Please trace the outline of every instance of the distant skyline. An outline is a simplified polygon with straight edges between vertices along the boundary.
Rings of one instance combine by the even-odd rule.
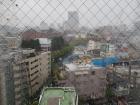
[[[109,25],[114,24],[112,25],[125,24],[132,24],[132,22],[136,19],[137,15],[136,14],[137,2],[134,0],[4,0],[0,0],[0,7],[1,11],[0,13],[1,17],[0,22],[1,20],[1,24],[6,24],[22,26],[39,26],[42,21],[43,21],[49,25],[53,23],[54,25],[58,24],[60,25],[61,24],[68,19],[68,15],[67,17],[69,11],[77,11],[79,14],[80,26],[94,27],[98,26]]]

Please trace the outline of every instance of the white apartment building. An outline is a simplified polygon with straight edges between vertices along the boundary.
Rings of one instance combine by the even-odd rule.
[[[87,49],[88,51],[98,49],[100,49],[100,43],[93,40],[89,40],[87,47]]]

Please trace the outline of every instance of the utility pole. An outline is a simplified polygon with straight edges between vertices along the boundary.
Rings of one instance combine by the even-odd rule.
[[[129,87],[130,89],[131,81],[131,69],[132,69],[131,65],[131,61],[129,61],[129,66],[128,77],[129,83]]]
[[[137,78],[137,74],[139,73],[135,72],[134,71],[133,80],[134,89],[136,89],[137,85],[136,87],[137,82],[136,84]]]

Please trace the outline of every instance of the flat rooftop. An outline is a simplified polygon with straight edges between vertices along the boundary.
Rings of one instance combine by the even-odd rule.
[[[70,87],[55,87],[57,88],[51,87],[53,88],[47,87],[49,88],[45,88],[43,91],[39,101],[39,105],[76,105],[78,98],[77,100],[77,96],[74,88]]]

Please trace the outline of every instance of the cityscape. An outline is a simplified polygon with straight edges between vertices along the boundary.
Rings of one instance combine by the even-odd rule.
[[[81,16],[82,11],[81,7],[84,5],[91,15],[93,5],[89,7],[85,5],[87,0],[83,0],[76,2],[72,0],[70,5],[66,4],[64,5],[60,0],[56,0],[64,9],[66,16],[63,17],[60,10],[55,7],[55,0],[51,5],[51,1],[47,0],[40,5],[40,0],[36,1],[34,0],[28,4],[28,0],[14,0],[4,1],[0,0],[0,6],[1,9],[0,16],[0,105],[140,105],[140,32],[140,16],[138,11],[140,10],[140,3],[137,1],[134,2],[137,8],[135,10],[131,8],[132,12],[136,12],[136,16],[132,14],[127,14],[125,10],[122,9],[120,5],[129,5],[125,9],[130,12],[130,1],[125,2],[122,0],[121,4],[113,0],[111,0],[111,5],[113,5],[113,1],[120,7],[118,14],[117,13],[118,19],[108,18],[109,14],[105,15],[99,7],[99,11],[104,15],[102,19],[103,21],[99,20],[95,13],[93,18],[88,20],[86,16],[88,13]],[[59,18],[55,15],[51,16],[48,13],[46,19],[40,17],[45,17],[45,15],[40,15],[41,11],[46,11],[47,6],[42,7],[45,2],[55,10],[57,15],[59,14]],[[38,19],[29,17],[30,11],[32,16],[36,11]],[[103,3],[108,6],[108,4],[104,0],[99,2],[100,6]],[[37,5],[41,9],[40,14],[38,9],[33,10]],[[93,0],[96,7],[99,1]],[[23,14],[17,15],[19,11],[24,11]],[[109,9],[117,11],[114,7]],[[83,4],[78,8],[78,3]],[[122,19],[125,14],[127,18]],[[133,22],[131,17],[135,17]],[[106,24],[106,19],[110,22]],[[33,7],[30,7],[34,1]],[[21,3],[24,4],[22,9]],[[29,12],[25,9],[29,8]],[[52,10],[50,14],[54,14]],[[58,21],[61,17],[62,21]],[[90,0],[87,4],[90,5]],[[29,18],[24,20],[24,17]],[[23,18],[20,17],[24,14]],[[28,7],[24,7],[25,4]],[[74,6],[74,9],[70,6]]]

